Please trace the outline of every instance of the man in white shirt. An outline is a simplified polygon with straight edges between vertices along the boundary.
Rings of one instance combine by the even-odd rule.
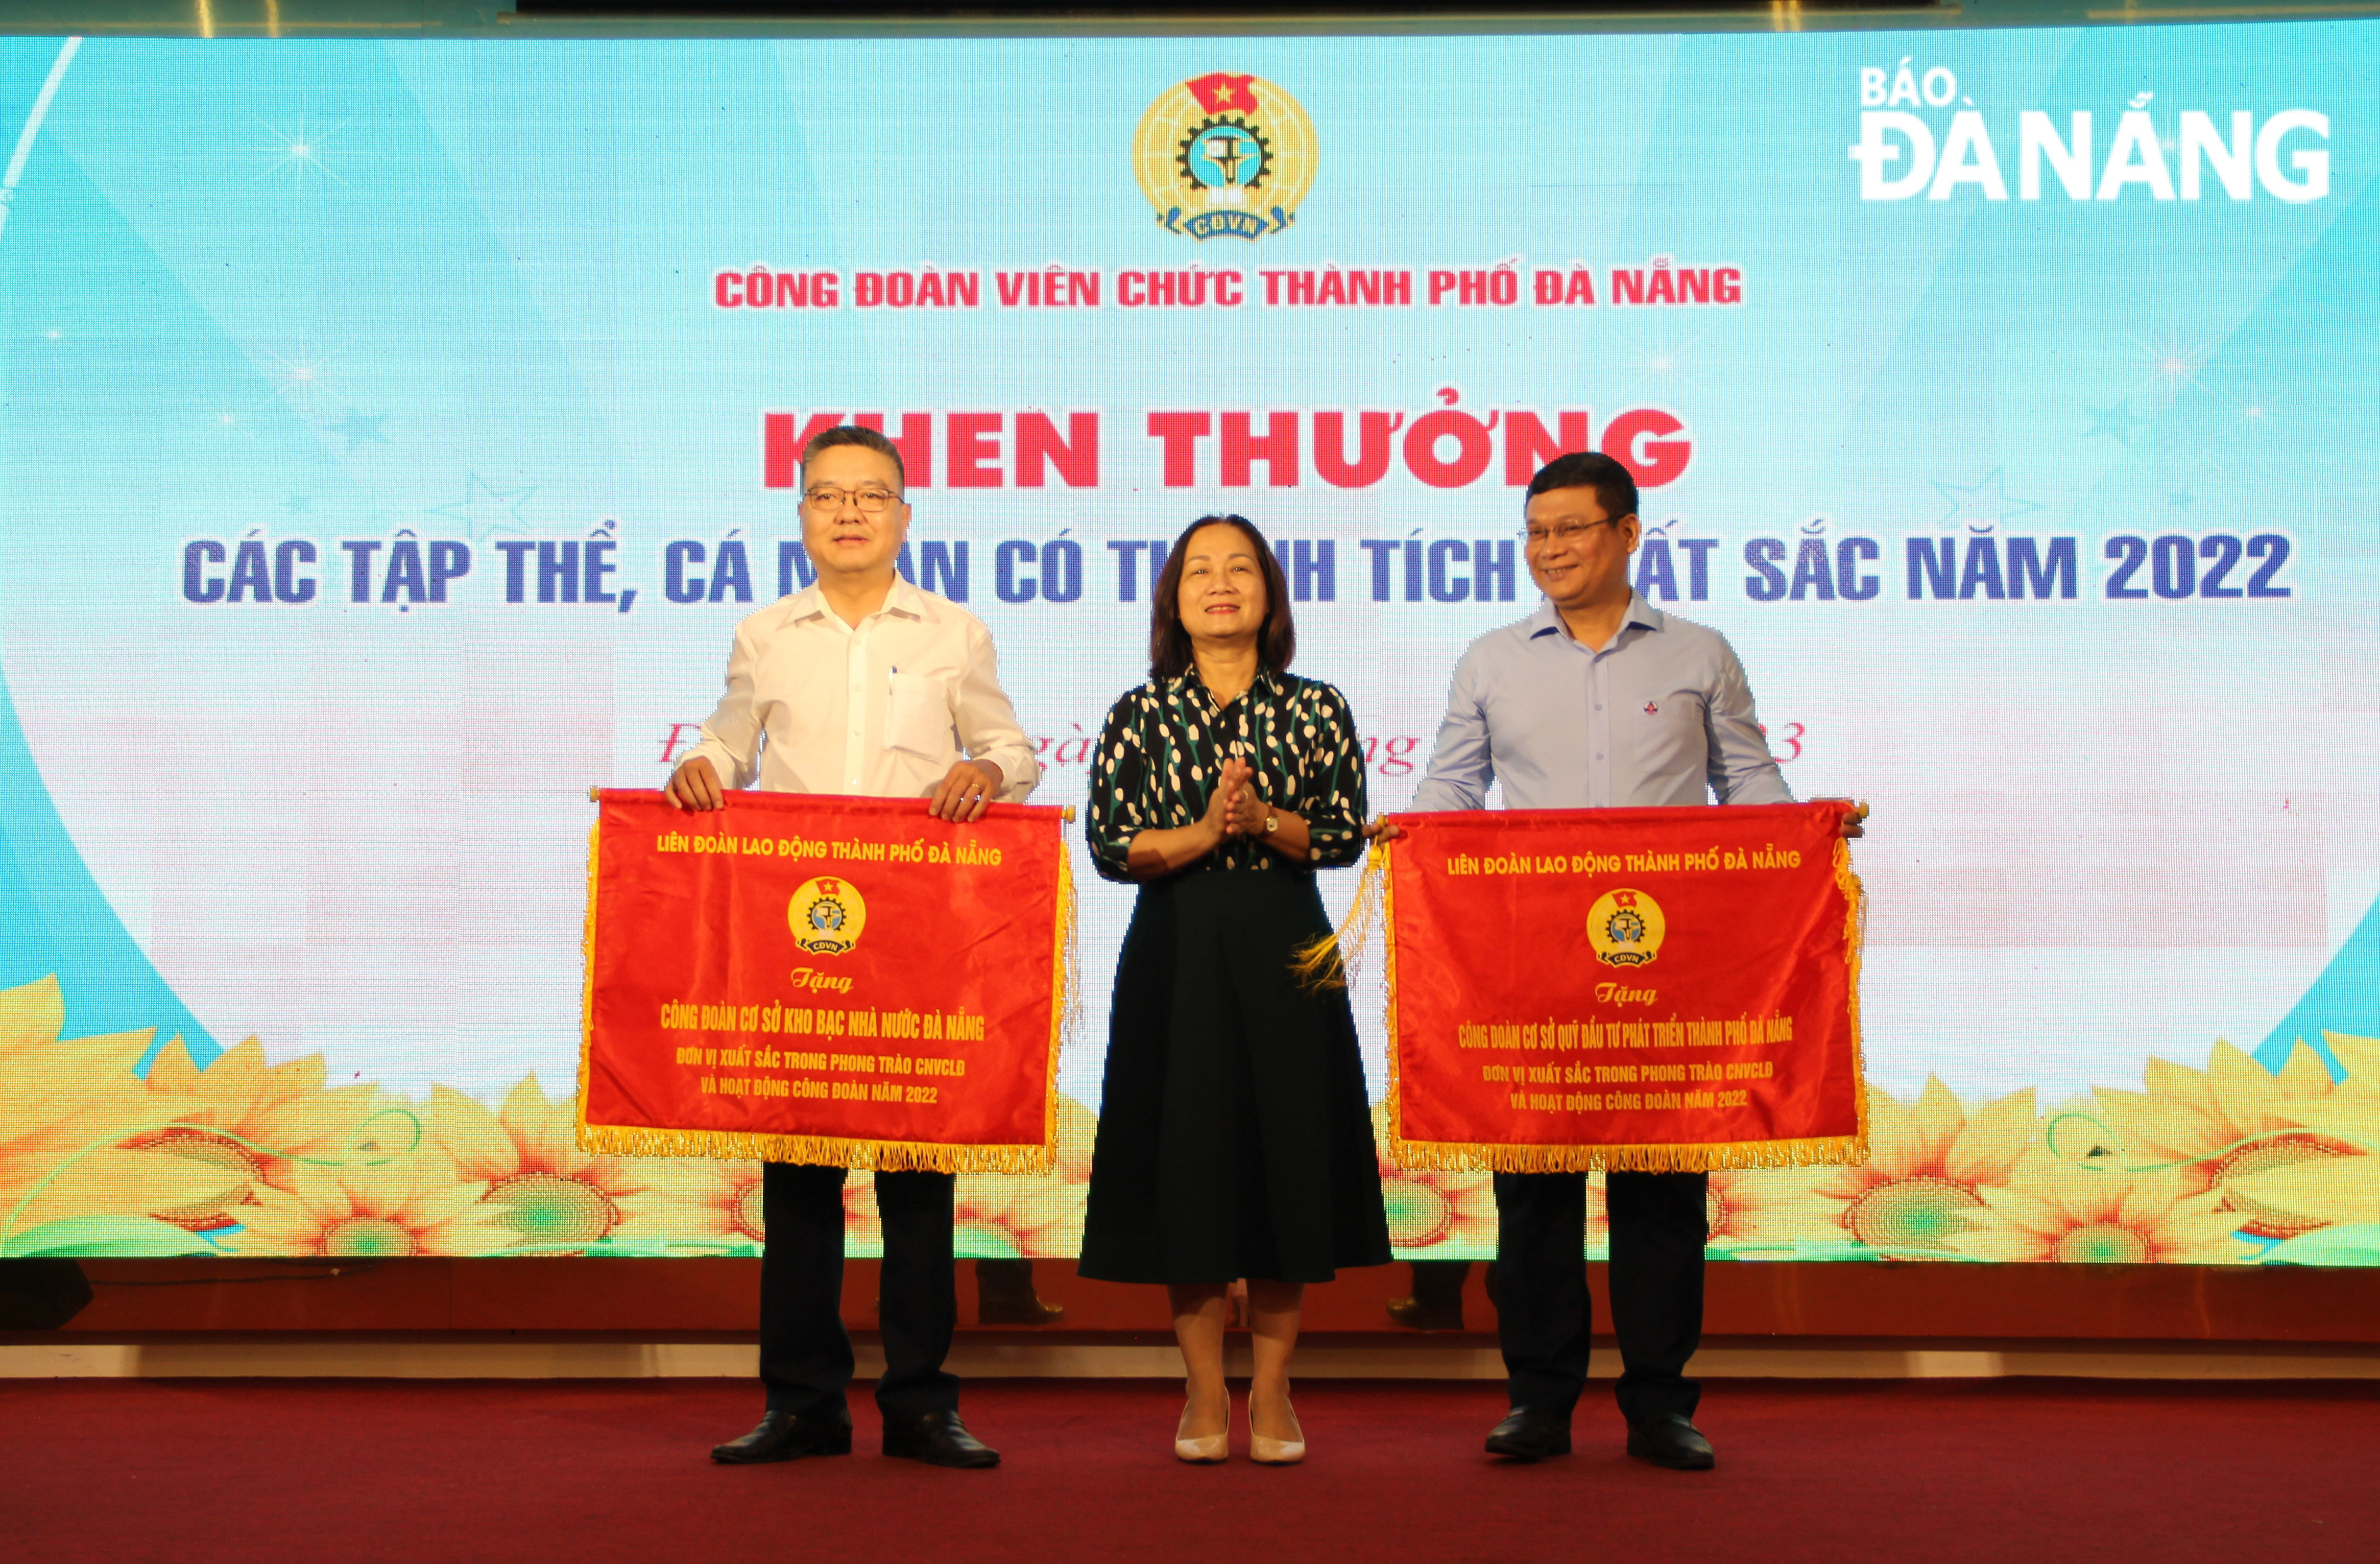
[[[988,630],[967,611],[900,578],[895,568],[910,519],[899,451],[878,431],[843,425],[821,433],[804,450],[801,514],[805,546],[817,572],[814,584],[748,617],[737,626],[722,699],[669,781],[669,798],[683,810],[720,809],[725,788],[919,799],[943,820],[974,821],[993,800],[1022,801],[1038,780],[1038,764],[999,681]],[[722,1463],[750,1463],[850,1452],[852,1431],[844,1392],[855,1366],[841,1317],[845,1168],[775,1163],[764,1165],[760,1370],[769,1409],[758,1429],[710,1452]],[[953,1176],[928,1170],[874,1174],[884,1241],[880,1309],[886,1370],[877,1387],[885,1452],[946,1467],[990,1467],[1000,1457],[970,1435],[956,1413],[959,1380],[942,1369],[955,1321]]]

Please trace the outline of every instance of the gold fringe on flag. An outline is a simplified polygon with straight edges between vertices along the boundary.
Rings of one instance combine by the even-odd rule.
[[[1401,1168],[1455,1172],[1475,1171],[1525,1173],[1620,1171],[1643,1172],[1705,1172],[1719,1170],[1856,1165],[1867,1159],[1865,1136],[1755,1142],[1636,1145],[1474,1145],[1409,1142],[1396,1137],[1392,1119],[1390,1146],[1391,1160]]]
[[[1072,850],[1062,829],[1058,854],[1057,918],[1053,945],[1050,1033],[1045,1076],[1045,1127],[1043,1146],[1034,1149],[1038,1159],[1029,1167],[995,1170],[1044,1174],[1055,1169],[1058,1132],[1056,1083],[1062,1054],[1068,1043],[1080,1033],[1084,996],[1080,958],[1078,903],[1072,867]],[[1075,813],[1069,807],[1064,817],[1071,823]]]
[[[576,1139],[579,1148],[599,1155],[625,1155],[600,1150],[590,1138],[600,1133],[586,1123],[586,1105],[591,1080],[591,1057],[595,945],[601,818],[599,788],[589,787],[589,797],[597,803],[596,818],[589,830],[587,861],[586,906],[582,933],[582,1036],[576,1106]]]
[[[1839,839],[1834,848],[1834,875],[1848,902],[1844,934],[1849,989],[1848,1019],[1857,1118],[1851,1136],[1731,1142],[1611,1145],[1477,1144],[1415,1142],[1402,1139],[1400,1057],[1396,1016],[1396,947],[1392,884],[1387,873],[1387,842],[1374,849],[1382,867],[1381,921],[1385,927],[1386,983],[1385,1020],[1389,1080],[1388,1149],[1396,1167],[1410,1169],[1525,1173],[1616,1171],[1683,1172],[1863,1164],[1869,1155],[1869,1124],[1859,1008],[1859,980],[1864,943],[1866,903],[1864,886],[1852,868],[1848,840]]]
[[[1041,1144],[951,1144],[847,1139],[761,1132],[590,1125],[585,1116],[591,1070],[593,985],[601,818],[589,832],[586,911],[583,933],[582,1041],[575,1138],[579,1149],[599,1155],[754,1160],[844,1167],[856,1171],[922,1170],[957,1174],[1046,1175],[1056,1168],[1058,1064],[1065,1041],[1079,1029],[1082,993],[1078,912],[1069,847],[1061,830],[1052,959],[1052,1003],[1045,1082],[1044,1138]]]
[[[678,1130],[637,1127],[580,1125],[577,1146],[596,1155],[701,1157],[727,1160],[756,1160],[844,1167],[856,1171],[919,1170],[960,1174],[1045,1175],[1054,1167],[1054,1148],[1026,1144],[964,1145],[856,1140],[757,1132],[713,1130]]]
[[[1348,912],[1336,930],[1297,947],[1293,953],[1290,970],[1303,986],[1313,992],[1346,988],[1350,974],[1359,971],[1368,941],[1381,920],[1385,886],[1387,842],[1376,842],[1370,849]]]

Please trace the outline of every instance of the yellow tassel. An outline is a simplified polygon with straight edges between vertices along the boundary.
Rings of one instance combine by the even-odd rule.
[[[1383,840],[1375,844],[1374,854],[1381,868],[1380,896],[1384,978],[1383,1022],[1386,1043],[1388,1131],[1391,1157],[1402,1167],[1406,1166],[1402,1159],[1400,1048],[1397,1012],[1397,947],[1393,901],[1392,841]]]
[[[1386,861],[1387,843],[1376,843],[1370,850],[1348,911],[1338,929],[1294,949],[1290,971],[1309,990],[1345,989],[1350,974],[1359,970],[1366,947],[1380,920]]]
[[[1056,924],[1053,931],[1051,1020],[1045,1080],[1045,1123],[1043,1142],[1032,1166],[1013,1170],[1045,1174],[1054,1168],[1058,1132],[1056,1081],[1063,1048],[1081,1030],[1083,984],[1081,980],[1078,906],[1071,863],[1071,848],[1062,828],[1059,836]]]
[[[1869,1154],[1869,1118],[1861,1014],[1860,985],[1868,904],[1863,883],[1852,867],[1850,839],[1839,837],[1835,845],[1834,866],[1837,882],[1847,900],[1845,933],[1848,999],[1848,1022],[1856,1104],[1855,1155],[1838,1159],[1846,1166],[1865,1163]],[[1862,819],[1868,813],[1867,806],[1863,802],[1858,808]]]
[[[592,1021],[598,874],[601,834],[600,791],[590,788],[590,797],[599,802],[596,823],[590,827],[589,841],[586,898],[582,941],[582,1042],[576,1107],[577,1141],[581,1149],[591,1151],[590,1130],[586,1118],[586,1106],[591,1081]]]

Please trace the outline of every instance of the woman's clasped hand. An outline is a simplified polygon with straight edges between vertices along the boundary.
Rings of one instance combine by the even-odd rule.
[[[1220,788],[1208,812],[1208,819],[1216,821],[1222,836],[1263,837],[1267,807],[1253,787],[1254,769],[1245,759],[1233,754],[1223,761],[1220,775]]]

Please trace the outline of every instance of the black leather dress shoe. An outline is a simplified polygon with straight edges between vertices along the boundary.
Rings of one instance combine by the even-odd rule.
[[[848,1455],[852,1448],[852,1425],[847,1408],[838,1407],[800,1415],[771,1409],[752,1433],[713,1448],[710,1455],[716,1463],[741,1464],[783,1461],[813,1455]]]
[[[1514,1407],[1488,1436],[1485,1448],[1488,1453],[1524,1461],[1570,1453],[1572,1445],[1568,1414],[1547,1409]]]
[[[1064,1306],[1041,1301],[1036,1289],[1031,1259],[1008,1260],[981,1258],[975,1261],[978,1297],[978,1322],[985,1325],[1045,1326],[1055,1324],[1064,1316]]]
[[[1020,1298],[981,1296],[978,1306],[978,1323],[984,1325],[1026,1326],[1050,1326],[1062,1319],[1065,1310],[1063,1305],[1045,1301],[1029,1293]]]
[[[1405,1328],[1422,1331],[1461,1331],[1465,1327],[1459,1297],[1451,1307],[1416,1296],[1390,1300],[1386,1305],[1386,1312],[1393,1322]]]
[[[954,1411],[937,1411],[908,1419],[885,1418],[882,1447],[884,1455],[907,1459],[936,1466],[971,1469],[995,1467],[1001,1460],[999,1453],[971,1436]]]
[[[1634,1458],[1676,1470],[1709,1470],[1715,1466],[1715,1452],[1707,1440],[1684,1415],[1671,1414],[1630,1425],[1626,1453]]]

